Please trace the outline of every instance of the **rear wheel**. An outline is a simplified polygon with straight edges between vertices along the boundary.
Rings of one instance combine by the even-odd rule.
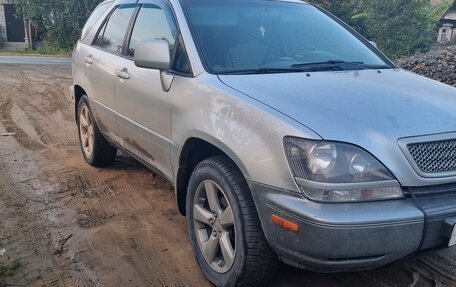
[[[263,233],[254,202],[247,184],[237,166],[229,159],[225,157],[216,157],[204,161],[195,168],[190,180],[187,196],[187,221],[191,242],[198,262],[205,276],[217,286],[260,286],[266,283],[273,275],[277,265],[277,258],[269,246]]]
[[[82,153],[87,163],[93,166],[101,167],[102,166],[106,166],[112,164],[116,157],[117,149],[110,145],[100,131],[94,119],[88,103],[88,99],[86,96],[82,96],[79,102],[78,106],[77,123]]]

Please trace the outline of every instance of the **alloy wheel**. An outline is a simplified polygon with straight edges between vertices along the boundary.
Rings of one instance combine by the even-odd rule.
[[[89,110],[87,105],[83,104],[80,109],[79,120],[80,138],[83,151],[86,157],[90,157],[93,153],[94,141],[94,130],[93,121]]]
[[[198,244],[204,258],[213,270],[219,273],[225,273],[229,271],[234,263],[236,252],[236,236],[233,210],[224,192],[215,182],[207,180],[200,184],[196,192],[193,205],[193,218]]]

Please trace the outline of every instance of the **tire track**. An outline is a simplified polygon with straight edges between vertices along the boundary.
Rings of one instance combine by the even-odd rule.
[[[20,144],[24,147],[30,150],[37,151],[42,149],[45,147],[41,143],[29,137],[27,133],[16,124],[13,119],[11,112],[13,105],[13,101],[8,98],[4,99],[0,99],[0,112],[1,120],[3,125],[7,131],[15,133],[15,138],[18,142]]]
[[[54,260],[52,251],[50,249],[49,242],[41,235],[46,232],[46,228],[39,225],[33,220],[35,216],[28,213],[26,208],[27,204],[37,204],[35,203],[27,203],[27,199],[17,196],[8,179],[0,176],[0,189],[2,192],[2,201],[6,208],[1,210],[1,216],[12,222],[2,224],[1,233],[1,237],[9,237],[15,240],[8,240],[1,245],[10,253],[12,257],[19,260],[24,278],[12,278],[20,282],[25,281],[26,286],[31,285],[35,286],[39,284],[42,286],[55,287],[63,286],[63,281],[57,264]]]
[[[447,286],[452,287],[456,286],[456,264],[453,258],[447,255],[446,253],[444,257],[439,254],[443,251],[437,251],[437,254],[428,254],[419,259],[412,265],[412,269],[434,282],[435,286]]]
[[[7,130],[16,133],[15,138],[1,142],[0,155],[0,247],[6,246],[7,250],[24,263],[24,267],[11,283],[35,286],[210,286],[199,270],[188,242],[185,219],[177,214],[174,195],[168,183],[121,153],[114,166],[104,169],[93,168],[86,165],[80,154],[73,117],[73,112],[64,95],[70,83],[70,69],[21,66],[0,70],[0,89],[4,91],[0,97],[0,120]],[[413,263],[396,264],[386,268],[369,272],[322,275],[283,266],[271,286],[346,287],[418,287],[445,286],[456,287],[456,256],[454,251],[431,252]],[[73,235],[64,247],[61,255],[52,254],[61,238],[65,237]],[[19,116],[26,116],[28,121],[18,121],[17,108],[22,111]],[[39,137],[33,134],[23,125],[32,125]],[[0,256],[0,263],[5,259]]]

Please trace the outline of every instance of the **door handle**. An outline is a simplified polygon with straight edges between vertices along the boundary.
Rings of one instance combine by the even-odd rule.
[[[87,55],[84,59],[87,64],[93,64],[93,59],[91,55],[88,56]]]
[[[117,70],[116,73],[117,76],[122,79],[128,79],[130,78],[130,74],[129,74],[127,69],[125,68],[121,70]]]

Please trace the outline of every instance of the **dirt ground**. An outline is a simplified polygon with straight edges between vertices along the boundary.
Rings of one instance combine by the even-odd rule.
[[[0,266],[19,262],[20,266],[12,277],[0,277],[0,286],[210,286],[198,268],[188,241],[185,219],[177,213],[172,187],[167,182],[125,155],[120,154],[114,166],[104,169],[91,168],[84,162],[79,149],[73,111],[67,99],[71,78],[71,69],[60,67],[2,65],[0,69],[0,132],[14,132],[14,136],[0,136]],[[392,286],[456,286],[456,249],[429,252],[412,259],[376,271],[330,275],[307,272],[282,265],[271,286],[337,287]]]

